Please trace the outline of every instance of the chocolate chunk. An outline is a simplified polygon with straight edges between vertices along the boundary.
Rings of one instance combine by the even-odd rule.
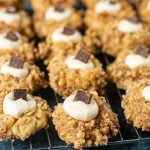
[[[135,48],[134,53],[142,56],[142,57],[146,57],[144,58],[148,57],[149,53],[150,55],[150,49],[148,47],[142,46],[137,46],[139,47]]]
[[[115,0],[111,0],[108,2],[112,5],[116,4],[116,1]]]
[[[14,95],[14,100],[17,100],[21,98],[25,100],[27,100],[27,90],[25,89],[14,89],[13,94],[14,94],[13,97]]]
[[[12,56],[10,60],[9,66],[16,68],[20,68],[18,69],[23,68],[24,62],[22,59],[16,56]]]
[[[76,55],[75,58],[76,59],[77,59],[85,63],[88,63],[89,57],[90,59],[90,54],[83,50],[79,50]]]
[[[7,7],[5,11],[7,13],[9,13],[14,14],[18,12],[16,8],[12,7]]]
[[[131,22],[136,24],[140,22],[140,19],[136,17],[126,17],[126,21],[127,20]]]
[[[17,35],[13,32],[11,31],[7,33],[5,37],[6,38],[12,41],[17,41],[18,39]]]
[[[63,32],[63,34],[69,35],[73,35],[75,33],[75,29],[69,26],[65,26]]]
[[[82,90],[78,90],[76,93],[74,100],[75,101],[81,101],[87,104],[90,104],[92,96],[92,94],[89,94]]]
[[[65,9],[59,6],[56,6],[55,9],[55,11],[60,12],[64,12],[65,10]]]

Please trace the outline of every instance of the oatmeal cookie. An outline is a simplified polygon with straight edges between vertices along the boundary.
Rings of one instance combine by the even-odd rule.
[[[39,54],[40,58],[45,60],[45,64],[47,64],[51,58],[55,56],[56,55],[65,55],[65,56],[71,53],[74,53],[76,50],[81,49],[83,48],[89,52],[94,53],[95,53],[95,48],[94,43],[98,42],[97,41],[92,39],[91,37],[87,36],[83,36],[79,31],[75,29],[70,26],[64,26],[57,29],[51,34],[46,38],[46,41],[40,43],[39,46]]]
[[[48,66],[47,69],[49,73],[49,79],[51,87],[53,88],[55,92],[64,97],[68,96],[69,95],[75,90],[79,88],[81,88],[85,90],[94,90],[100,92],[102,92],[102,88],[106,85],[106,80],[105,82],[106,75],[102,67],[102,65],[93,55],[89,54],[85,51],[81,50],[79,50],[75,56],[75,53],[71,54],[73,55],[63,56],[57,56],[53,57]]]
[[[19,32],[12,30],[1,30],[0,33],[0,56],[8,54],[16,55],[27,61],[32,63],[38,59],[38,55],[35,46],[34,48],[34,43],[29,43],[27,38],[19,33]]]
[[[27,94],[27,99],[24,100],[21,96],[20,94],[20,99],[14,99],[13,96],[12,92],[8,93],[9,92],[3,93],[1,91],[0,104],[0,139],[3,140],[14,138],[22,140],[26,140],[25,139],[39,131],[41,129],[46,128],[44,129],[48,128],[48,120],[51,116],[51,111],[46,101],[43,99],[39,97],[32,97],[31,95]],[[15,95],[19,94],[18,93],[17,89],[16,91],[17,91]]]
[[[85,17],[84,21],[87,28],[86,35],[90,37],[92,35],[95,40],[97,40],[96,39],[100,41],[103,36],[105,36],[104,32],[107,25],[109,24],[113,25],[114,22],[117,21],[122,18],[128,14],[131,16],[135,16],[136,14],[135,12],[129,4],[125,1],[116,1],[113,3],[109,0],[102,1],[104,0],[99,1],[97,0],[94,4],[93,2],[92,8],[87,9],[85,16]],[[106,32],[108,29],[107,27]],[[108,41],[106,42],[111,42],[109,41]],[[98,46],[100,46],[99,44]]]
[[[34,35],[31,19],[29,15],[23,10],[19,10],[12,6],[8,6],[10,7],[0,7],[0,30],[5,29],[10,29],[15,30],[28,37],[29,39],[33,37]]]
[[[64,7],[57,5],[59,6],[51,6],[51,4],[48,8],[43,11],[39,11],[35,12],[34,17],[34,26],[35,30],[39,37],[45,37],[53,32],[53,31],[62,26],[69,25],[75,28],[80,28],[82,24],[83,17],[83,13],[80,11],[75,10],[73,7]]]
[[[115,21],[114,21],[113,25],[110,21],[108,24],[105,29],[102,39],[103,51],[113,56],[117,56],[123,49],[128,49],[132,46],[141,44],[145,44],[150,46],[150,33],[149,26],[143,22],[140,21],[138,17],[134,17],[128,16],[123,19]]]
[[[52,119],[56,129],[60,138],[66,142],[68,144],[73,144],[75,148],[80,149],[85,146],[89,147],[92,146],[106,145],[111,137],[117,135],[119,126],[117,115],[113,113],[110,107],[106,102],[105,98],[101,96],[99,97],[97,93],[98,92],[91,92],[92,96],[91,102],[87,103],[82,99],[86,97],[84,97],[80,95],[81,91],[80,89],[80,94],[78,91],[66,98],[63,104],[58,104],[55,108],[54,112],[52,114]],[[75,97],[75,93],[78,93]],[[85,114],[87,115],[85,118]]]
[[[0,57],[0,91],[11,90],[15,88],[26,88],[28,92],[32,93],[32,92],[37,90],[41,88],[46,88],[48,84],[47,85],[47,81],[44,78],[45,76],[44,72],[41,72],[39,67],[38,67],[35,65],[30,64],[27,62],[25,62],[20,58],[16,56],[6,55]]]
[[[115,82],[119,88],[127,89],[125,88],[127,88],[134,83],[135,83],[140,80],[145,79],[150,79],[150,52],[149,48],[143,45],[139,45],[141,46],[137,46],[133,51],[133,49],[129,50],[125,50],[120,53],[116,59],[114,63],[110,64],[107,69],[107,71],[109,78]]]
[[[150,113],[150,78],[147,80],[143,80],[138,82],[134,84],[128,88],[126,94],[123,96],[122,107],[124,110],[125,116],[128,122],[129,123],[134,125],[135,127],[143,129],[141,130],[144,131],[150,131],[150,117],[149,119]]]

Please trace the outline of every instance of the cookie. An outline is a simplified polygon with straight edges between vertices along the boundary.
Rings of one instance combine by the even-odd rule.
[[[53,88],[55,92],[64,97],[65,97],[71,94],[71,93],[79,88],[89,91],[95,90],[96,91],[101,92],[104,90],[102,89],[106,84],[106,75],[102,67],[102,64],[92,55],[83,50],[79,50],[76,54],[74,52],[72,55],[64,56],[56,56],[52,58],[47,68],[47,69],[49,73],[49,79],[51,87]]]
[[[35,30],[39,37],[45,37],[53,32],[53,31],[62,26],[69,25],[75,28],[80,28],[83,22],[83,15],[81,11],[78,11],[74,9],[74,8],[70,6],[66,7],[60,5],[60,4],[57,6],[53,6],[51,5],[43,11],[38,11],[34,13],[34,24]]]
[[[68,144],[73,144],[73,146],[77,149],[81,149],[85,146],[88,147],[92,146],[107,145],[109,139],[114,136],[117,135],[119,126],[117,115],[113,113],[110,107],[106,102],[105,98],[101,96],[98,96],[97,92],[93,92],[89,93],[80,89],[76,91],[66,98],[63,104],[58,104],[55,108],[53,113],[52,114],[52,120],[55,126],[56,131],[57,131],[60,138]],[[89,95],[92,95],[88,104],[86,103],[89,98]]]
[[[144,45],[138,45],[140,46],[136,46],[134,49],[128,50],[127,49],[121,52],[113,63],[108,66],[107,71],[110,80],[111,80],[115,82],[119,88],[125,89],[127,88],[134,83],[135,83],[140,80],[149,79],[150,79],[150,49]]]
[[[143,131],[150,131],[150,117],[149,119],[150,113],[150,80],[148,79],[149,80],[145,80],[137,81],[137,83],[133,84],[127,90],[126,94],[123,96],[122,107],[124,109],[124,113],[127,121],[134,126],[141,129]]]
[[[71,26],[62,26],[53,31],[52,34],[49,35],[43,43],[42,41],[39,45],[39,56],[43,59],[45,60],[45,64],[47,64],[51,58],[57,55],[62,55],[67,56],[68,54],[76,52],[76,50],[80,49],[84,49],[88,51],[88,52],[95,53],[95,49],[94,42],[91,38],[87,36],[83,36],[80,31],[76,29]]]
[[[7,29],[14,30],[15,30],[26,36],[30,39],[34,36],[34,35],[31,19],[29,15],[23,10],[20,10],[16,8],[13,6],[8,6],[4,7],[0,7],[0,28],[1,30],[9,28]]]
[[[12,56],[10,55],[0,56],[0,87],[1,91],[5,91],[14,89],[15,88],[23,88],[27,89],[28,92],[31,93],[41,88],[46,88],[48,84],[47,85],[47,81],[44,79],[45,75],[44,72],[40,71],[40,68],[37,66],[29,63],[18,57],[14,55]]]
[[[126,17],[117,21],[113,22],[113,25],[111,22],[106,26],[102,39],[102,43],[103,47],[102,50],[107,53],[113,56],[117,56],[123,49],[131,49],[129,48],[140,44],[145,44],[149,46],[150,46],[150,33],[149,26],[143,22],[137,17],[129,16],[127,15]]]
[[[88,8],[85,14],[85,18],[84,21],[87,28],[86,33],[86,35],[90,37],[96,41],[101,41],[103,37],[104,35],[105,37],[105,28],[107,32],[109,29],[105,27],[109,24],[113,24],[120,19],[124,18],[124,17],[128,14],[132,16],[136,15],[135,11],[132,8],[127,1],[115,0],[117,1],[105,0],[95,0],[92,4],[90,8]],[[102,46],[102,43],[100,42],[96,42],[96,43],[98,47]],[[106,42],[110,42],[109,40]]]
[[[1,30],[0,35],[0,56],[2,56],[8,54],[14,55],[18,56],[27,61],[31,63],[32,63],[38,59],[38,57],[36,49],[33,44],[34,43],[29,43],[27,38],[26,37],[22,35],[18,32],[14,30],[10,30],[6,29],[8,30]]]
[[[46,101],[43,99],[39,97],[35,97],[27,93],[25,89],[15,89],[10,92],[1,92],[0,103],[0,138],[1,140],[5,140],[13,138],[17,139],[24,140],[37,132],[41,129],[48,128],[48,120],[51,116],[51,111]],[[25,94],[26,98],[25,100],[23,95]]]

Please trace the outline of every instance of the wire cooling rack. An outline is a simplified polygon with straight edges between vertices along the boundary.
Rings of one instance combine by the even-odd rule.
[[[127,124],[127,123],[124,116],[123,111],[121,107],[121,102],[122,96],[120,95],[124,94],[124,91],[119,90],[114,83],[108,81],[108,84],[105,89],[105,93],[104,95],[106,99],[110,105],[113,111],[118,114],[119,124],[120,122],[120,127],[119,134],[115,137],[114,137],[109,141],[108,146],[101,147],[95,148],[97,147],[89,148],[84,148],[86,149],[90,149],[94,150],[98,149],[107,148],[113,149],[113,147],[120,146],[120,149],[118,147],[117,149],[122,150],[123,149],[125,145],[138,143],[139,142],[147,142],[148,144],[148,148],[144,150],[146,150],[150,149],[150,133],[146,132],[142,132],[141,130],[137,129],[131,125]],[[57,149],[66,150],[73,150],[73,147],[71,146],[66,145],[58,136],[56,131],[55,130],[54,126],[50,120],[49,122],[50,128],[46,130],[42,130],[38,132],[34,135],[32,136],[28,139],[24,141],[16,140],[11,140],[0,142],[0,150],[12,150],[40,150],[38,149],[45,150]],[[59,103],[63,102],[62,98],[55,93],[52,89],[49,88],[45,90],[43,89],[35,93],[35,95],[38,95],[47,100],[51,108],[54,109],[54,106],[58,104]],[[110,63],[113,59],[106,55],[102,53],[101,53],[96,56],[103,64],[103,65],[105,69],[106,65]]]

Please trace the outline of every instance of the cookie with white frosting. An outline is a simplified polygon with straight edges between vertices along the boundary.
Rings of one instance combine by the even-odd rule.
[[[0,33],[0,56],[2,56],[8,54],[14,55],[18,56],[27,61],[31,63],[32,63],[37,60],[38,56],[36,52],[36,49],[33,44],[29,43],[27,38],[18,32],[14,30],[10,30],[6,29],[8,30],[2,30]]]
[[[145,44],[149,46],[150,46],[150,35],[149,26],[145,23],[141,21],[138,17],[128,16],[127,14],[127,16],[114,22],[112,25],[111,21],[106,27],[102,38],[103,51],[113,56],[117,56],[119,53],[125,49],[130,49],[130,47],[136,46],[140,44]]]
[[[64,97],[65,97],[71,94],[71,93],[79,88],[81,88],[88,91],[93,90],[100,92],[102,92],[102,90],[106,83],[105,79],[106,77],[105,73],[102,67],[102,64],[92,55],[83,50],[79,50],[76,54],[74,53],[70,54],[72,55],[64,56],[54,56],[50,62],[47,68],[47,69],[49,73],[49,81],[51,86],[54,90],[55,92]]]
[[[29,15],[24,11],[23,10],[19,10],[12,6],[8,6],[6,7],[0,7],[0,28],[1,30],[9,28],[10,29],[15,30],[28,37],[29,39],[33,37],[34,36],[34,32],[33,32],[31,19]]]
[[[23,88],[27,89],[27,91],[31,93],[41,88],[45,88],[47,87],[47,83],[45,79],[44,80],[45,75],[43,71],[42,73],[39,68],[35,65],[30,64],[17,56],[6,55],[0,57],[0,87],[2,92],[2,90],[4,91],[11,90],[15,88]]]
[[[150,131],[150,117],[149,119],[150,113],[150,81],[149,79],[145,80],[138,81],[136,84],[132,84],[127,90],[126,94],[123,96],[122,107],[124,110],[125,116],[128,122],[128,123],[132,124],[136,127],[142,129],[142,131]]]
[[[149,47],[142,45],[138,45],[140,46],[136,46],[134,49],[123,51],[119,54],[114,63],[110,64],[107,69],[108,74],[109,78],[115,82],[119,88],[121,88],[125,89],[134,83],[135,83],[140,80],[149,79],[150,79],[150,51]]]
[[[83,16],[81,11],[78,11],[76,10],[72,7],[71,6],[65,7],[59,4],[58,6],[48,5],[50,6],[43,11],[39,11],[35,12],[34,17],[34,24],[35,30],[37,33],[39,37],[46,37],[48,35],[52,34],[53,31],[58,28],[65,25],[69,25],[75,28],[80,28],[82,24],[83,20]]]
[[[62,26],[56,29],[47,37],[45,41],[40,43],[39,46],[39,54],[41,58],[45,60],[45,64],[47,64],[49,62],[50,58],[56,55],[65,55],[65,56],[73,53],[77,51],[75,50],[81,49],[83,48],[89,52],[93,53],[95,52],[95,48],[93,44],[94,42],[87,36],[82,35],[80,31],[76,29],[71,26],[67,25],[68,26]]]
[[[54,111],[52,115],[52,119],[55,126],[55,128],[58,133],[59,137],[63,140],[68,144],[73,144],[76,149],[81,149],[85,146],[89,147],[95,145],[93,146],[105,145],[107,144],[109,139],[114,136],[117,135],[119,126],[117,115],[113,113],[110,107],[106,102],[105,98],[101,96],[99,97],[96,91],[92,92],[89,93],[81,89],[76,91],[70,95],[64,100],[63,104],[59,104],[56,106]]]
[[[116,21],[122,18],[123,18],[128,14],[132,16],[136,15],[134,11],[127,1],[117,0],[98,0],[92,1],[94,0],[90,1],[89,0],[89,4],[91,2],[92,3],[90,7],[91,8],[88,8],[85,14],[85,18],[84,21],[86,25],[87,28],[86,35],[90,37],[96,41],[97,46],[101,46],[102,43],[97,42],[100,41],[101,41],[104,33],[105,27],[106,29],[107,24],[111,23],[112,24]]]
[[[0,139],[3,140],[14,138],[24,140],[37,132],[41,129],[46,128],[44,129],[48,128],[48,120],[51,116],[51,111],[46,101],[43,99],[39,97],[35,97],[27,93],[26,89],[13,89],[15,90],[4,92],[6,93],[1,92],[0,105],[0,132],[1,130]]]

